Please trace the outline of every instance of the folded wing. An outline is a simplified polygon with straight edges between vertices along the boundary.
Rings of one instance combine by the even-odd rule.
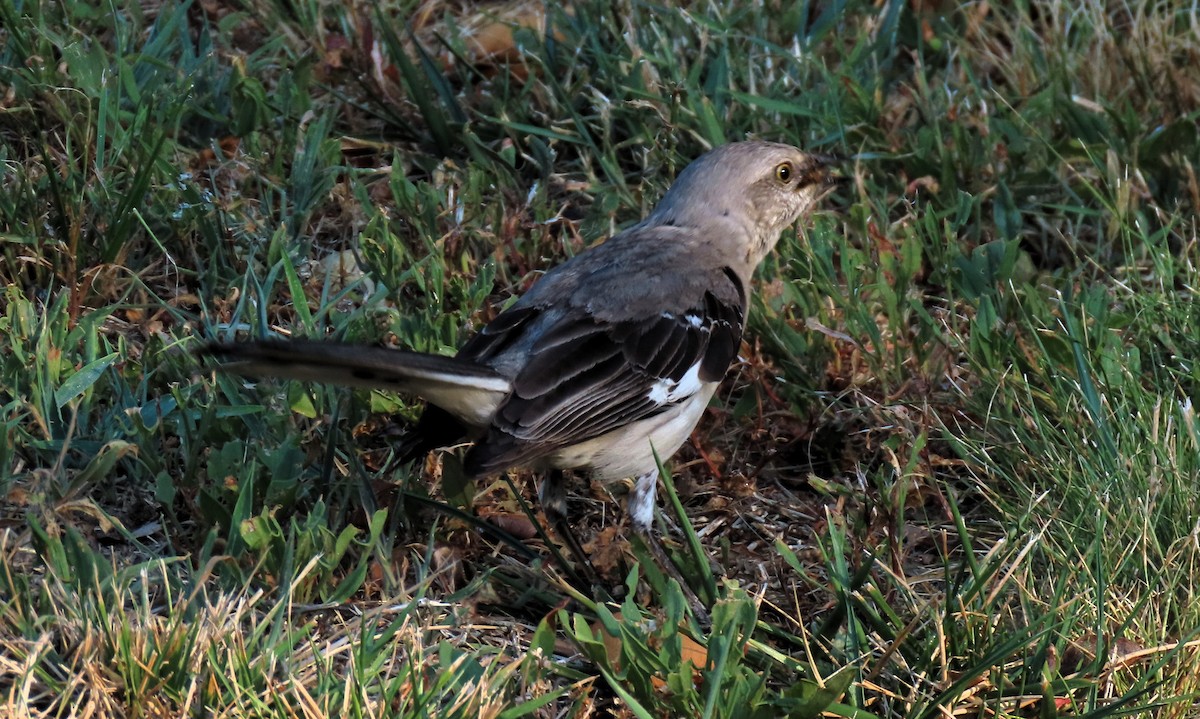
[[[488,430],[467,455],[466,470],[473,474],[486,474],[526,463],[557,449],[596,438],[629,423],[653,416],[684,402],[710,383],[721,380],[739,348],[746,302],[740,284],[731,272],[717,273],[703,293],[689,302],[677,297],[667,306],[685,309],[617,320],[600,320],[584,307],[575,307],[538,332],[536,341],[524,353],[523,369],[513,378],[511,394],[499,406]],[[476,362],[487,363],[501,344],[504,332],[489,342],[490,327],[464,348]],[[523,321],[536,323],[532,308],[513,308],[527,313]]]

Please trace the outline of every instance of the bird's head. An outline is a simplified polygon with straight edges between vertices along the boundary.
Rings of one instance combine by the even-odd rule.
[[[687,165],[644,224],[673,224],[719,231],[721,226],[739,226],[744,230],[745,253],[744,260],[752,270],[774,246],[783,230],[811,212],[821,200],[830,193],[840,180],[828,171],[834,157],[806,152],[790,145],[758,141],[729,143],[714,149]]]

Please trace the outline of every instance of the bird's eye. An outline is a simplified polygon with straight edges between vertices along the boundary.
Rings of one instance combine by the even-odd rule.
[[[789,162],[785,162],[778,165],[775,169],[775,176],[778,181],[784,184],[790,183],[794,173],[792,164]]]

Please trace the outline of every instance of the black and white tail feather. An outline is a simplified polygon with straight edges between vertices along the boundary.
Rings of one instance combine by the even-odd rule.
[[[490,368],[464,359],[381,347],[302,339],[287,340],[273,339],[247,342],[210,343],[201,352],[224,360],[220,369],[252,377],[269,377],[393,391],[422,397],[435,406],[441,407],[465,424],[481,425],[489,419],[511,390],[511,382]]]

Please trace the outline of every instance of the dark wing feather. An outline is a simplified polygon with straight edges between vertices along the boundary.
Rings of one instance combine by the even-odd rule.
[[[723,286],[719,292],[707,291],[682,312],[662,312],[653,316],[617,321],[601,321],[585,308],[577,307],[556,318],[532,343],[520,372],[513,378],[513,392],[500,407],[486,436],[476,443],[465,461],[470,474],[484,474],[523,464],[556,449],[592,439],[634,421],[650,417],[688,399],[680,396],[664,402],[651,398],[651,389],[664,382],[677,383],[697,364],[701,383],[720,381],[736,354],[741,336],[746,297],[733,272],[725,272],[733,286]]]
[[[524,331],[540,316],[540,308],[533,306],[514,306],[501,313],[463,345],[457,353],[457,357],[471,360],[478,364],[488,365],[495,358],[509,349],[522,338]]]

